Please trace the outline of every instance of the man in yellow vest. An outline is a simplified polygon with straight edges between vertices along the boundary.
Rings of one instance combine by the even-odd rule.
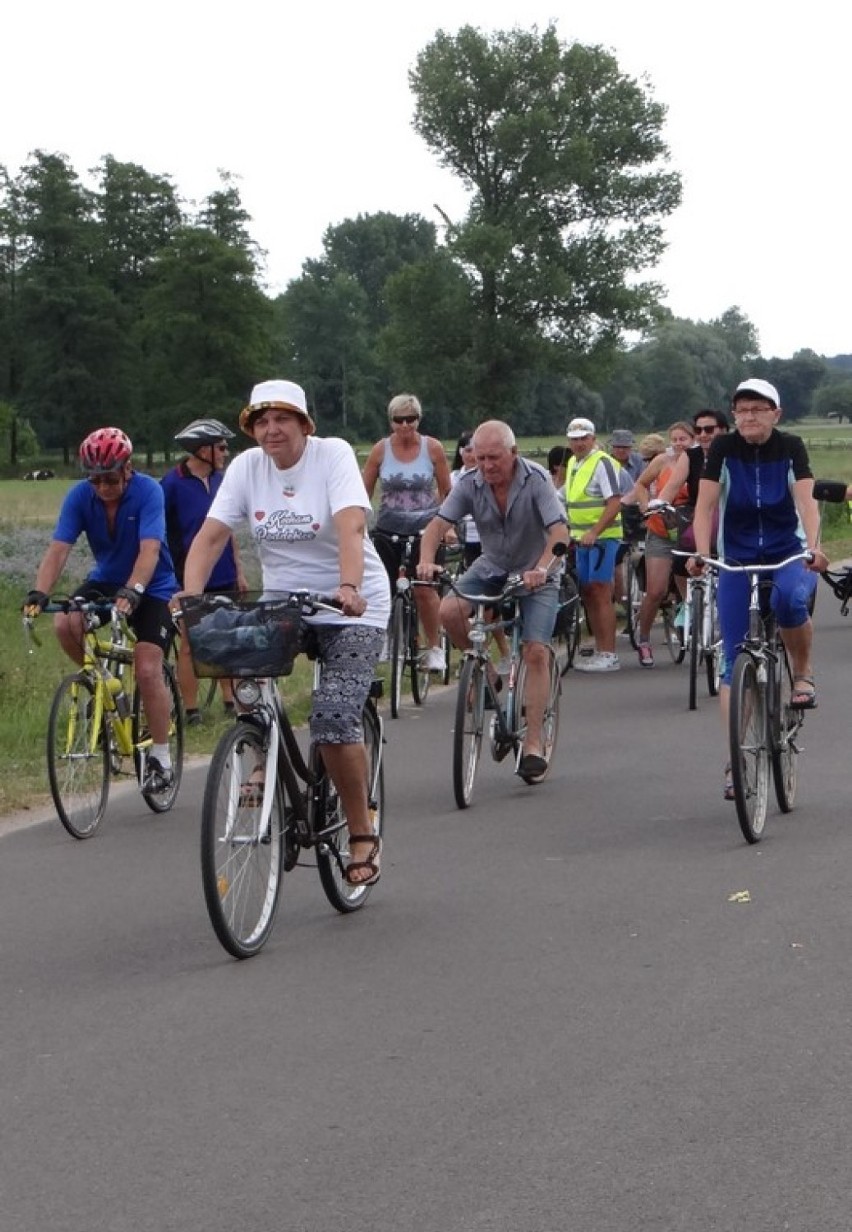
[[[620,664],[615,650],[616,616],[613,600],[613,586],[617,556],[622,537],[621,516],[621,489],[618,463],[597,445],[594,423],[584,418],[576,418],[570,422],[566,433],[572,456],[566,468],[566,499],[568,519],[572,537],[577,543],[577,569],[581,592],[595,640],[595,652],[591,657],[577,660],[574,665],[577,670],[592,672],[607,672],[619,670]]]

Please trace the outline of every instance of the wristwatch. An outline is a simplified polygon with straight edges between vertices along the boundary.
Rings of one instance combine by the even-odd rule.
[[[135,593],[141,597],[145,592],[145,586],[141,582],[137,582],[130,587]]]

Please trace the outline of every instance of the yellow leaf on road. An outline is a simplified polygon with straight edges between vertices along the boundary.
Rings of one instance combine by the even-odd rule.
[[[733,903],[748,903],[752,902],[750,892],[747,890],[741,890],[733,893],[728,896],[728,902]]]

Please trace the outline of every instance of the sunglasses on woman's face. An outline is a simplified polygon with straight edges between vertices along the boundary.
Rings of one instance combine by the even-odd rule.
[[[710,435],[717,431],[717,425],[698,425],[694,430],[696,435]]]
[[[393,423],[409,425],[417,423],[420,417],[416,415],[410,415],[408,416],[393,417]]]

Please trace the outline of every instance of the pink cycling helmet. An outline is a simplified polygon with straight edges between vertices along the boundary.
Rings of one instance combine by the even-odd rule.
[[[88,474],[101,474],[119,469],[131,456],[133,448],[130,438],[120,429],[113,427],[106,427],[94,431],[85,438],[80,447],[79,454],[82,469]]]

